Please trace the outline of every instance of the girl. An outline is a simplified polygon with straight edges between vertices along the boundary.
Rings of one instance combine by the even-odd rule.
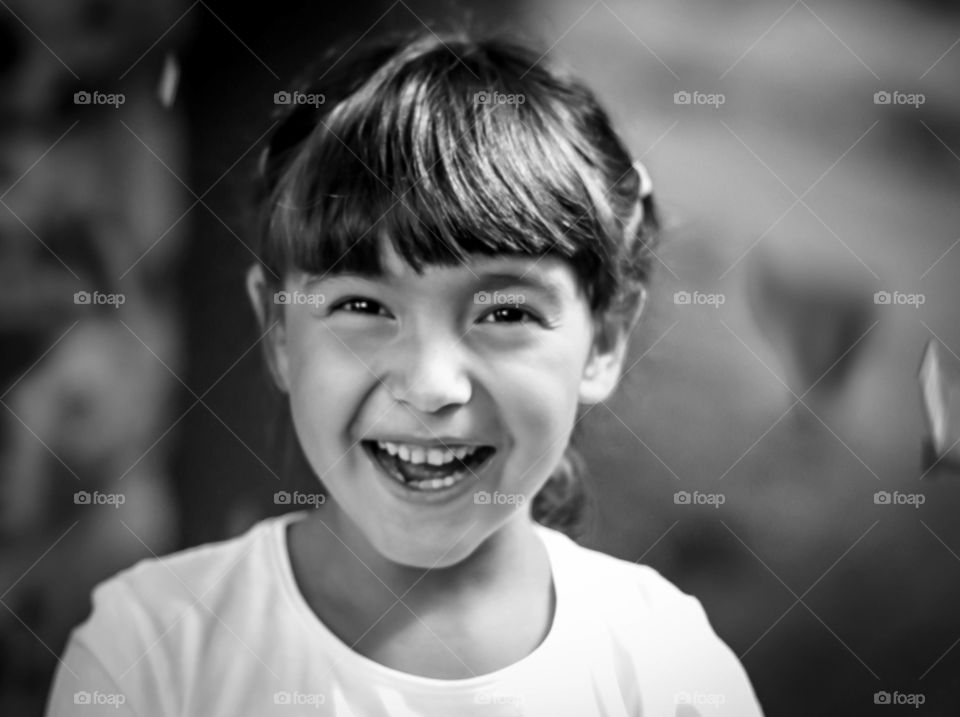
[[[700,605],[653,570],[580,547],[566,534],[576,531],[584,502],[570,437],[582,409],[610,397],[620,377],[628,339],[643,307],[657,224],[648,176],[627,152],[592,93],[529,49],[506,41],[430,35],[364,47],[279,100],[285,110],[260,163],[264,216],[260,262],[248,272],[248,290],[260,322],[270,374],[284,395],[299,446],[324,491],[282,499],[317,506],[260,522],[239,538],[140,563],[96,588],[92,616],[74,632],[55,682],[48,714],[173,715],[286,715],[389,716],[533,715],[554,717],[725,714],[748,717],[761,714],[744,669],[711,628]]]

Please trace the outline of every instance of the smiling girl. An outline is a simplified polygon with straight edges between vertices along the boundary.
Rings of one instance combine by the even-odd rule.
[[[298,442],[326,497],[317,509],[262,521],[239,538],[140,563],[96,588],[92,616],[74,632],[53,688],[48,714],[82,714],[139,715],[336,715],[344,717],[511,715],[562,717],[722,714],[750,717],[761,713],[742,665],[712,629],[698,601],[675,588],[654,570],[586,549],[572,541],[583,509],[580,464],[569,441],[582,410],[611,396],[619,380],[630,334],[643,308],[657,226],[649,176],[630,156],[591,92],[529,49],[503,40],[429,35],[361,47],[323,73],[314,72],[293,96],[319,99],[287,104],[260,163],[264,220],[260,259],[246,277],[271,376],[285,396]]]

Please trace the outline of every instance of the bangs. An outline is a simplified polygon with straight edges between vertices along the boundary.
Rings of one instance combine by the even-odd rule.
[[[637,211],[638,177],[615,135],[604,136],[606,123],[581,109],[592,104],[588,91],[569,81],[561,82],[536,65],[537,57],[511,44],[493,49],[477,42],[457,45],[428,38],[373,63],[367,76],[356,79],[343,95],[316,107],[293,110],[311,113],[309,129],[276,178],[268,203],[265,262],[279,274],[293,268],[320,275],[347,271],[376,276],[382,274],[382,243],[388,240],[399,255],[420,274],[426,265],[460,265],[473,257],[498,255],[557,256],[568,260],[588,290],[614,258],[624,235],[624,220],[617,217],[618,207],[627,219]],[[571,125],[609,145],[601,156],[594,148],[578,146]],[[612,185],[605,177],[620,177]]]

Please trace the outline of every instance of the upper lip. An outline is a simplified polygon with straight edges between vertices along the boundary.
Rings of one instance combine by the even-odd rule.
[[[432,436],[429,438],[424,438],[404,436],[383,436],[379,437],[369,437],[364,440],[421,446],[425,448],[441,448],[447,446],[475,446],[479,447],[484,446],[493,447],[492,444],[482,442],[474,440],[455,437],[441,436]]]

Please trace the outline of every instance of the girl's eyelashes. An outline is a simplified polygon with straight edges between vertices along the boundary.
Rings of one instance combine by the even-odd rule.
[[[330,309],[331,313],[338,310],[343,310],[349,313],[356,313],[376,316],[381,315],[385,315],[389,316],[389,312],[378,301],[363,297],[348,297],[333,303]]]
[[[517,305],[507,305],[498,307],[487,313],[480,319],[479,323],[510,324],[527,324],[533,321],[550,329],[551,324],[528,309],[521,308]]]
[[[546,328],[552,328],[554,324],[549,320],[542,317],[530,310],[517,305],[503,305],[494,308],[482,316],[477,323],[484,324],[527,325],[533,322],[541,325]],[[351,296],[331,303],[329,310],[331,314],[338,311],[350,314],[393,317],[383,304],[376,300],[360,296]]]

